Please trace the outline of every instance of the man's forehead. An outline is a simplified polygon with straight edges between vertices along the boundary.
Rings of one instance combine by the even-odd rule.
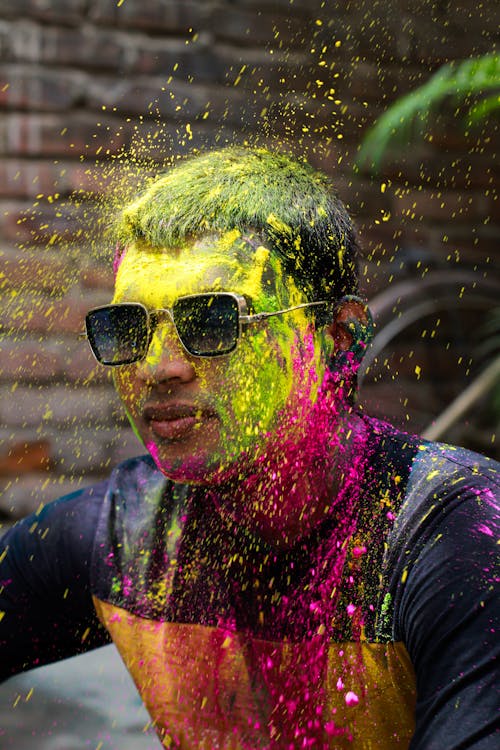
[[[155,298],[157,305],[159,296],[166,299],[207,290],[223,290],[238,291],[256,299],[264,293],[275,294],[278,279],[283,281],[279,262],[255,233],[232,230],[220,235],[210,234],[188,239],[171,248],[152,248],[140,243],[132,244],[125,252],[117,272],[115,283],[115,299]]]

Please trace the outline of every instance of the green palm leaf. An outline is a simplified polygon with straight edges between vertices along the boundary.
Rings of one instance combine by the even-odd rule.
[[[459,102],[466,102],[469,97],[484,96],[486,92],[500,88],[500,55],[492,54],[463,61],[453,61],[444,65],[422,86],[398,99],[379,119],[365,136],[356,160],[357,167],[366,167],[373,172],[377,171],[389,144],[399,145],[409,141],[416,132],[424,130],[433,109],[447,96],[452,96]],[[467,124],[474,124],[500,106],[500,96],[496,94],[475,103],[470,107],[467,117]]]

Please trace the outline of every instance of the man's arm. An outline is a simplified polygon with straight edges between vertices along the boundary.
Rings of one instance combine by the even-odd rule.
[[[101,483],[58,500],[48,505],[38,514],[27,517],[13,527],[0,541],[0,679],[4,679],[18,672],[78,654],[109,642],[109,637],[97,619],[92,602],[90,583],[91,560],[96,526],[103,497],[107,483]]]
[[[496,659],[499,651],[498,626],[498,588],[495,583],[495,575],[498,581],[498,479],[472,478],[448,483],[447,491],[435,497],[432,509],[422,522],[424,528],[410,540],[400,571],[398,622],[400,631],[398,635],[406,644],[415,667],[417,683],[416,730],[411,745],[411,750],[494,750],[499,744],[499,698]]]

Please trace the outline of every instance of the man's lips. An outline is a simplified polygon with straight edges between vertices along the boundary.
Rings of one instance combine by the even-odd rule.
[[[170,440],[180,440],[189,436],[192,431],[201,427],[203,423],[216,417],[216,413],[209,409],[192,404],[178,403],[160,403],[145,405],[142,414],[144,420],[158,437]]]

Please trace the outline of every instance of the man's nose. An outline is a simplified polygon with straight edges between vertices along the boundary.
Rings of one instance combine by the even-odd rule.
[[[146,357],[138,364],[137,375],[146,381],[155,384],[177,380],[181,382],[190,382],[196,375],[195,370],[190,357],[184,349],[179,339],[173,322],[167,318],[159,323],[154,332]]]

